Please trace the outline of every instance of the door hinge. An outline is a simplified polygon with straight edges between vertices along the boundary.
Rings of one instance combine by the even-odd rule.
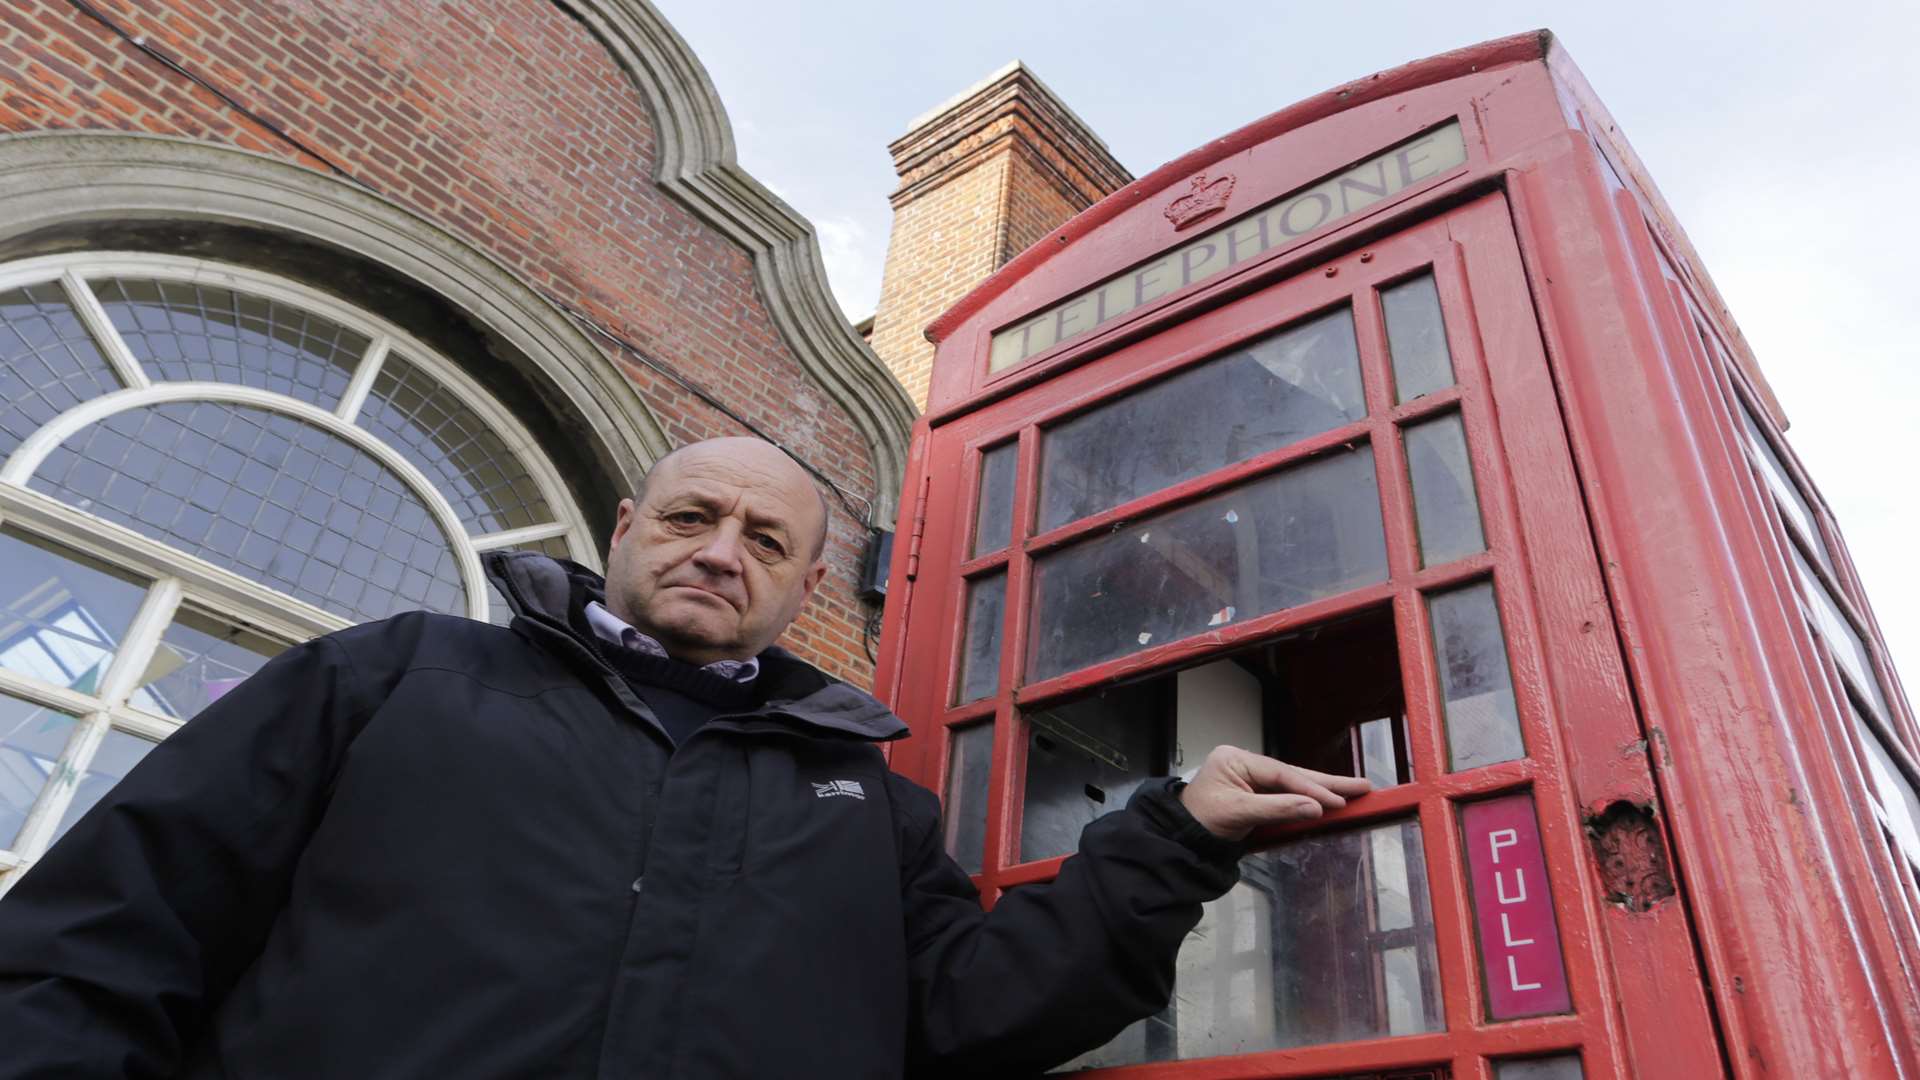
[[[931,477],[924,477],[920,492],[916,497],[911,528],[908,541],[908,555],[905,573],[906,580],[912,581],[917,578],[924,534]]]

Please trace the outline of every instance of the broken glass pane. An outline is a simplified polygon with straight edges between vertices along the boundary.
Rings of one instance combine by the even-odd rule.
[[[998,687],[1001,632],[1008,575],[1004,571],[970,582],[967,591],[967,616],[955,704],[963,704],[993,695]]]
[[[1222,898],[1205,906],[1201,921],[1187,937],[1177,958],[1175,998],[1167,1010],[1127,1029],[1105,1046],[1075,1059],[1060,1070],[1229,1055],[1445,1030],[1419,824],[1409,820],[1300,839],[1241,860],[1242,882]]]
[[[1396,401],[1403,403],[1452,385],[1455,380],[1441,311],[1433,276],[1429,273],[1380,291],[1396,387]]]
[[[1099,815],[1118,808],[1149,778],[1192,773],[1216,746],[1237,746],[1338,775],[1367,775],[1384,788],[1410,779],[1397,652],[1391,610],[1383,608],[1293,632],[1278,640],[1157,677],[1106,688],[1069,701],[1024,712],[1027,745],[1020,859],[1029,862],[1075,851],[1082,828]]]
[[[1455,412],[1405,428],[1404,439],[1424,566],[1439,565],[1486,549],[1461,416]]]
[[[991,554],[1006,547],[1010,541],[1013,514],[1018,442],[1009,442],[982,454],[980,464],[980,479],[972,556]]]
[[[1044,531],[1358,419],[1366,414],[1351,312],[1344,308],[1297,325],[1162,380],[1046,430],[1042,442],[1038,529]]]
[[[993,722],[989,721],[952,731],[943,812],[943,832],[947,852],[969,873],[980,873],[983,868],[988,796],[993,739]]]
[[[161,642],[141,675],[129,702],[135,707],[164,716],[187,720],[252,674],[287,646],[234,624],[183,606],[163,634]]]
[[[1457,771],[1525,757],[1505,646],[1492,583],[1485,581],[1428,597],[1434,644],[1445,708],[1452,769]]]
[[[1027,679],[1036,681],[1385,579],[1384,539],[1371,449],[1364,447],[1312,460],[1038,559],[1035,564],[1035,600]]]

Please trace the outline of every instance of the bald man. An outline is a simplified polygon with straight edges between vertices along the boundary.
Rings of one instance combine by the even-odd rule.
[[[510,628],[419,612],[329,635],[286,652],[160,745],[54,847],[0,907],[0,1077],[42,1077],[1000,1077],[1036,1072],[1094,1046],[1168,1002],[1175,953],[1206,902],[1234,884],[1241,839],[1258,824],[1313,816],[1367,790],[1365,781],[1314,773],[1236,749],[1217,750],[1190,783],[1148,782],[1124,809],[1093,822],[1054,882],[1012,890],[985,914],[966,875],[944,852],[936,797],[888,771],[876,744],[907,732],[879,702],[772,646],[823,579],[827,507],[803,469],[763,441],[727,438],[687,446],[656,463],[636,498],[621,502],[603,580],[578,566],[527,553],[491,553],[487,570],[516,613]]]

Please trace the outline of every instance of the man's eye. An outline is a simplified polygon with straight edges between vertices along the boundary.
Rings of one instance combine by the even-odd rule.
[[[681,525],[694,525],[700,523],[703,519],[701,514],[695,511],[681,511],[668,514],[666,519],[671,523]]]
[[[759,534],[752,537],[753,541],[763,552],[774,555],[784,555],[784,547],[774,538],[765,534]]]

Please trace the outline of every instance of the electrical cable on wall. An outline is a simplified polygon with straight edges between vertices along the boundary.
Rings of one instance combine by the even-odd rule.
[[[658,373],[754,435],[776,447],[834,493],[844,510],[868,531],[872,531],[872,500],[843,488],[812,463],[735,410],[702,385],[652,356],[605,324],[538,287],[527,284],[534,292],[647,368]],[[86,0],[68,0],[70,5],[158,63],[199,86],[244,117],[303,154],[323,164],[331,173],[374,195],[396,201],[325,154],[258,113],[218,85],[148,44],[143,35],[134,35]]]

